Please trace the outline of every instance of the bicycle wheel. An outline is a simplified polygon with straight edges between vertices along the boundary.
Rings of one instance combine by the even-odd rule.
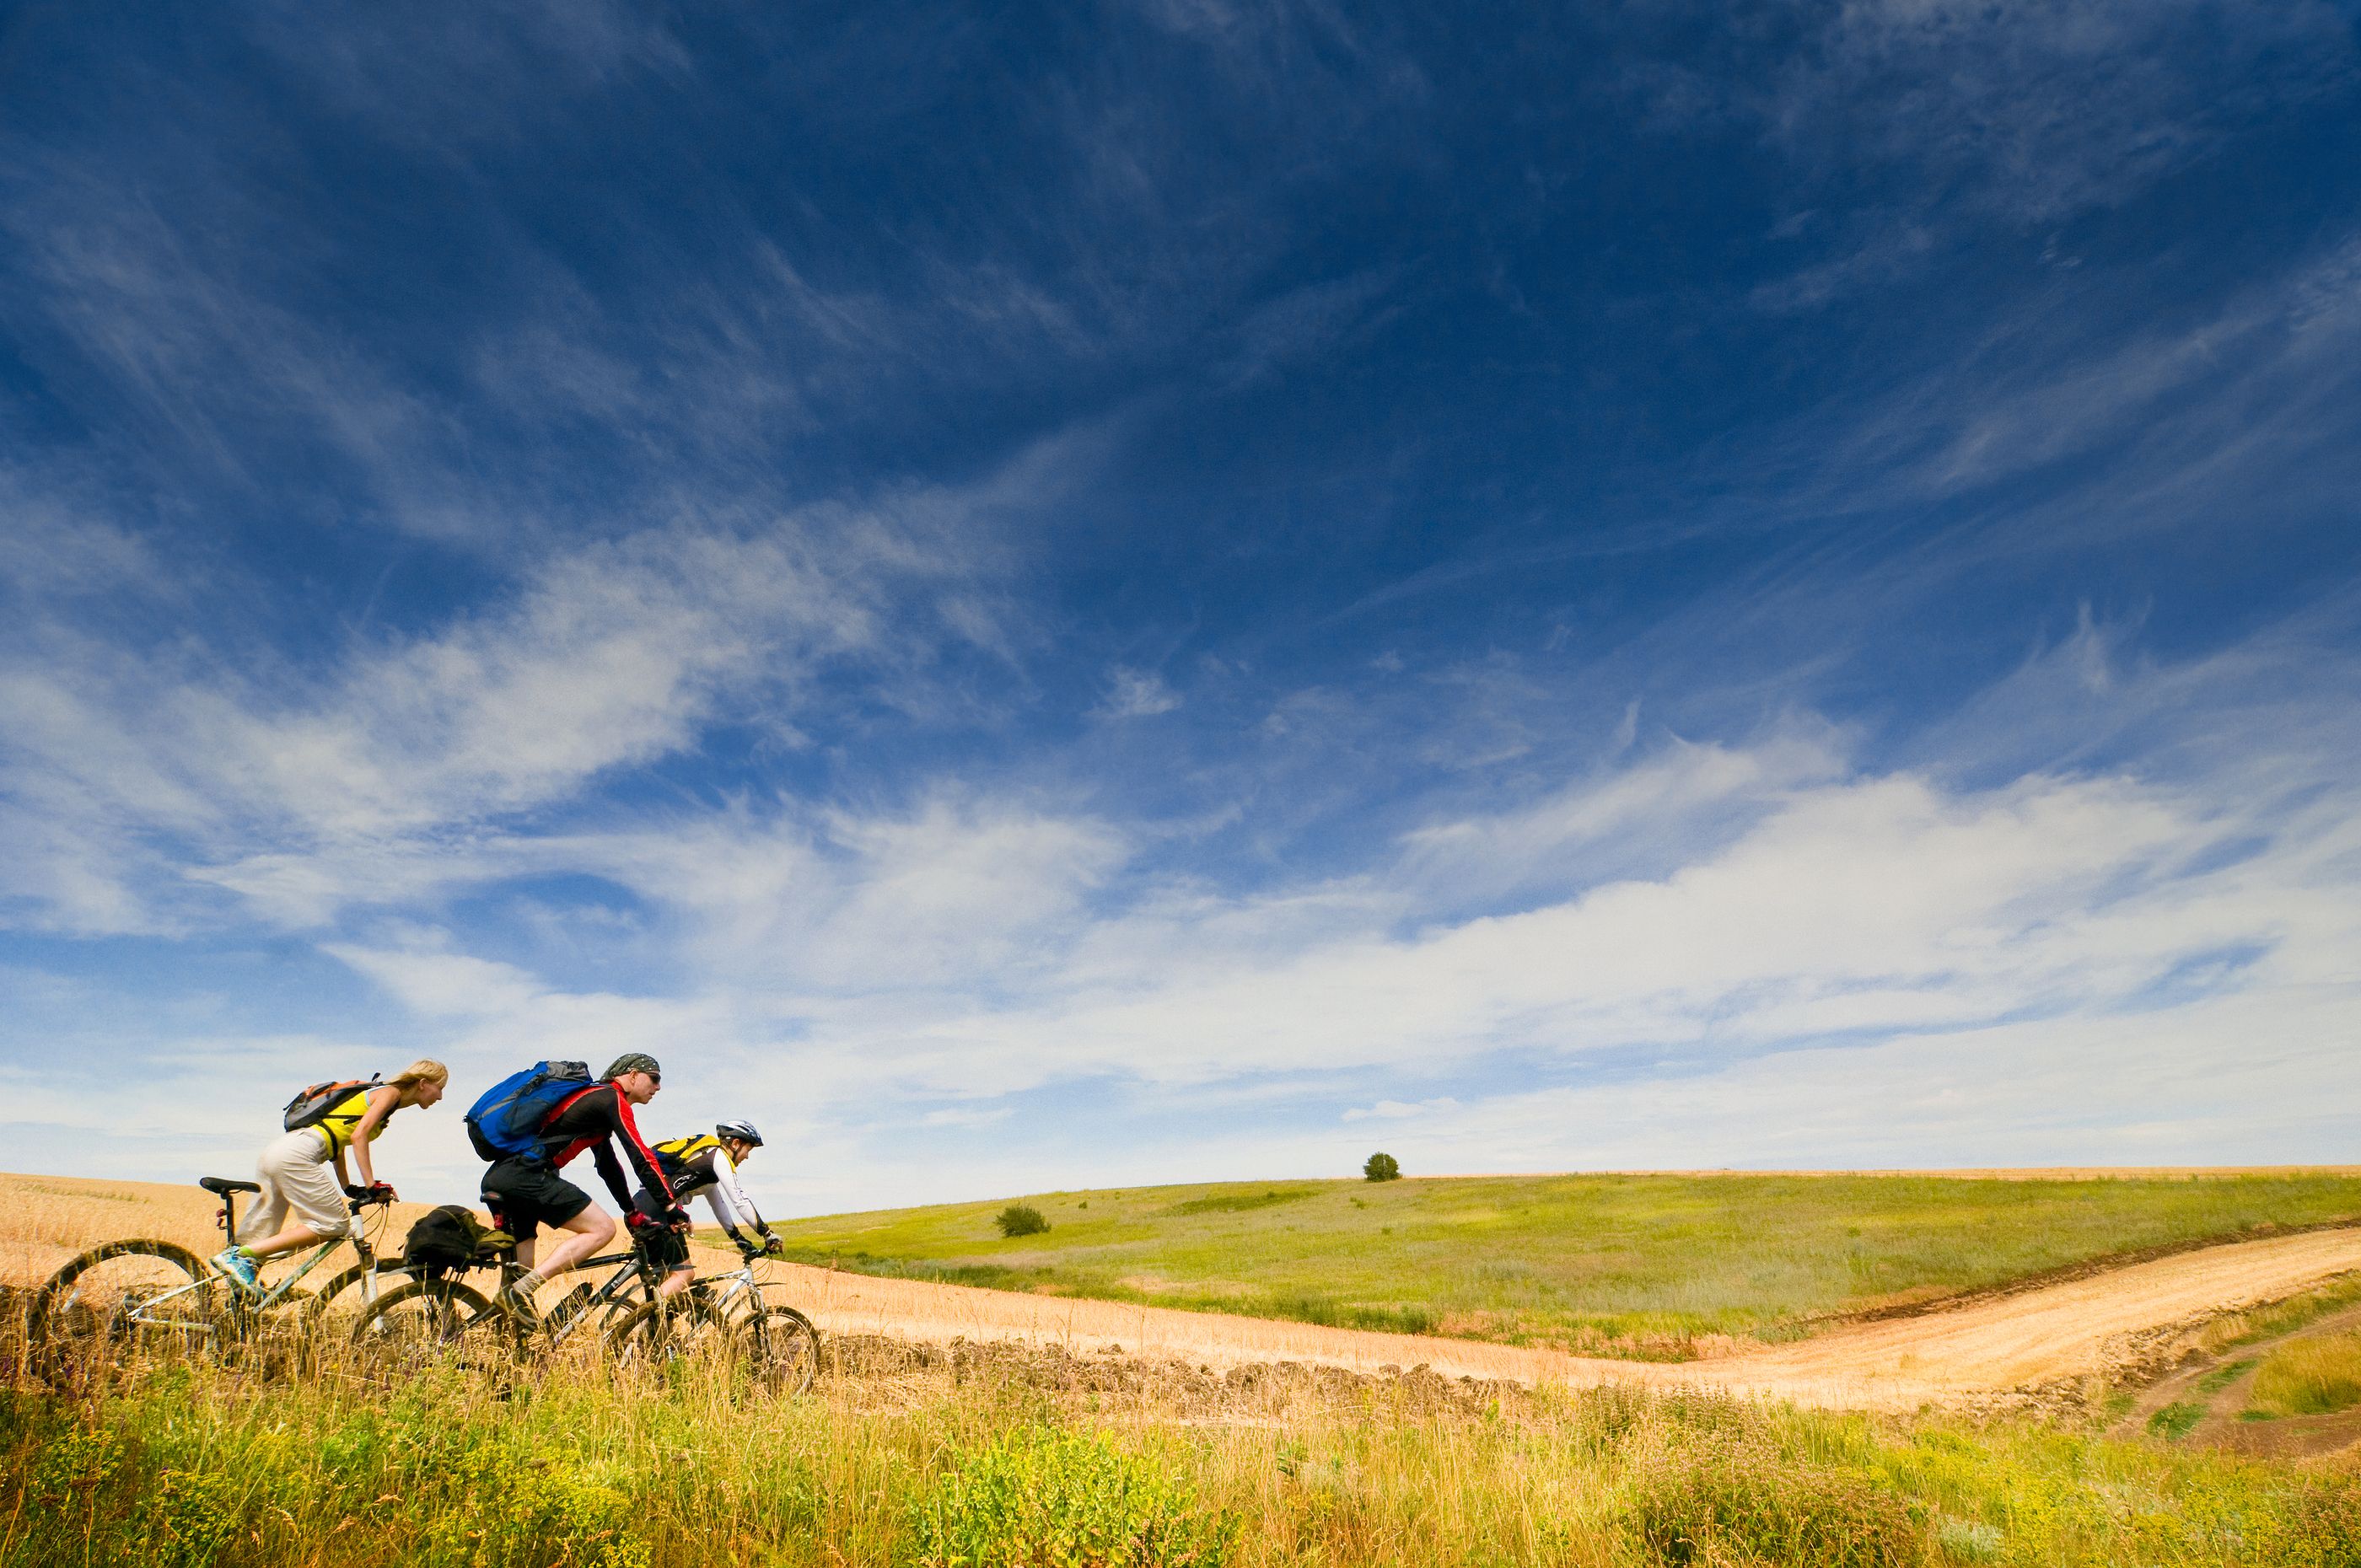
[[[451,1279],[422,1278],[389,1290],[359,1316],[350,1336],[352,1345],[388,1370],[397,1374],[477,1359],[513,1361],[517,1342],[515,1321],[470,1287]]]
[[[603,1334],[606,1350],[619,1366],[656,1373],[688,1354],[689,1346],[682,1332],[686,1320],[673,1310],[672,1302],[648,1299],[615,1317]]]
[[[596,1296],[596,1287],[586,1282],[577,1285],[542,1312],[544,1323],[555,1334],[566,1334],[577,1318],[588,1310]]]
[[[791,1308],[773,1305],[748,1316],[735,1327],[734,1348],[755,1385],[768,1393],[792,1397],[807,1392],[816,1380],[821,1358],[819,1332],[804,1314]]]
[[[315,1297],[307,1298],[303,1303],[307,1321],[320,1318],[332,1310],[366,1305],[366,1298],[360,1294],[348,1295],[366,1279],[375,1276],[380,1297],[398,1286],[417,1277],[397,1258],[378,1258],[367,1263],[355,1262],[321,1286]]]
[[[61,1266],[37,1292],[27,1320],[28,1336],[45,1367],[53,1370],[95,1356],[94,1365],[124,1365],[134,1354],[143,1358],[211,1354],[235,1334],[235,1287],[189,1249],[160,1240],[134,1239],[104,1244]]]

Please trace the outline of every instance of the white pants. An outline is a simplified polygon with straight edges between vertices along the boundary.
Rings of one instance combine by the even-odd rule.
[[[267,1146],[258,1160],[257,1179],[261,1188],[239,1226],[236,1239],[244,1244],[268,1238],[284,1228],[291,1207],[297,1218],[324,1239],[345,1235],[348,1230],[349,1208],[333,1170],[325,1135],[315,1127],[287,1133]]]

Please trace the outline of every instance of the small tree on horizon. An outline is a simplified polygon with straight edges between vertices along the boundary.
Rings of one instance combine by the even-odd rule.
[[[1005,1209],[995,1218],[994,1223],[1005,1239],[1046,1233],[1051,1228],[1049,1223],[1038,1209],[1029,1205],[1013,1204]]]
[[[1364,1165],[1363,1173],[1366,1180],[1377,1182],[1397,1179],[1401,1176],[1399,1162],[1391,1155],[1380,1152],[1372,1155]]]

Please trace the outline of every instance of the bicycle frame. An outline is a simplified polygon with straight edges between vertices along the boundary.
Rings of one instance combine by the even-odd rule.
[[[575,1266],[581,1272],[610,1265],[617,1266],[613,1274],[577,1306],[567,1307],[571,1295],[557,1305],[566,1314],[558,1319],[555,1310],[543,1319],[553,1347],[562,1343],[598,1309],[628,1296],[634,1283],[645,1283],[652,1291],[654,1286],[652,1272],[644,1259],[635,1251],[593,1257]],[[525,1270],[511,1259],[501,1264],[500,1283],[503,1293]]]
[[[322,1239],[291,1274],[257,1294],[215,1275],[144,1299],[129,1310],[126,1320],[139,1327],[210,1334],[212,1324],[159,1314],[160,1309],[187,1297],[227,1285],[226,1306],[232,1318],[256,1319],[288,1298],[301,1281],[349,1240],[364,1264],[374,1264],[374,1252],[365,1227],[357,1227],[348,1235]],[[236,1193],[224,1193],[216,1224],[233,1238],[236,1234]],[[365,1305],[373,1305],[378,1293],[373,1267],[361,1279]],[[357,1216],[371,1206],[383,1206],[385,1200],[350,1201],[350,1212]]]
[[[355,1226],[347,1235],[324,1239],[306,1255],[293,1272],[255,1297],[237,1290],[233,1299],[239,1310],[258,1315],[284,1300],[301,1281],[332,1255],[346,1242],[350,1243],[363,1268],[357,1283],[364,1308],[373,1306],[379,1294],[375,1251],[366,1223]],[[236,1193],[224,1193],[219,1223],[225,1234],[236,1238]],[[357,1218],[374,1206],[390,1214],[390,1199],[348,1200],[349,1212]]]
[[[760,1282],[753,1273],[753,1264],[760,1254],[744,1254],[738,1267],[694,1278],[687,1289],[695,1291],[719,1281],[730,1281],[730,1288],[716,1298],[709,1298],[708,1304],[714,1310],[726,1315],[744,1297],[760,1303]]]

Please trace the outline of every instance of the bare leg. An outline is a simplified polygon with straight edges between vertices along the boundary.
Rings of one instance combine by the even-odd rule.
[[[333,1237],[312,1229],[307,1223],[297,1221],[269,1237],[258,1241],[240,1244],[251,1257],[260,1261],[286,1253],[311,1247]]]
[[[593,1203],[562,1225],[563,1237],[549,1249],[546,1256],[533,1263],[532,1269],[545,1281],[568,1271],[611,1242],[618,1229],[618,1223]]]

